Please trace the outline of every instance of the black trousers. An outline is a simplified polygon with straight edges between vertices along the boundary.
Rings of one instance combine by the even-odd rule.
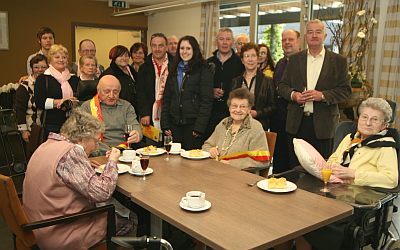
[[[321,154],[323,158],[328,159],[332,152],[333,144],[333,138],[327,139],[319,139],[316,137],[312,113],[310,116],[305,116],[304,114],[299,130],[296,135],[288,134],[288,145],[289,153],[290,169],[294,167],[299,165],[299,162],[295,153],[293,143],[293,138],[303,139],[309,143]]]
[[[182,148],[186,150],[196,149],[200,149],[204,142],[204,137],[200,136],[196,138],[193,136],[193,132],[194,124],[180,125],[173,124],[171,129],[173,138],[173,142],[181,143]]]

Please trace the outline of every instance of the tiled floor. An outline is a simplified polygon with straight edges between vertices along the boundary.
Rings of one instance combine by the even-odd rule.
[[[13,250],[13,246],[12,235],[5,224],[1,217],[0,219],[0,249],[3,250]],[[400,211],[395,214],[394,213],[393,219],[394,223],[391,227],[391,231],[395,234],[395,237],[400,238],[399,234],[396,232],[400,231]],[[399,197],[395,200],[395,204],[400,208],[400,197]],[[392,248],[390,249],[395,249],[400,250],[400,244],[398,241],[397,244]],[[373,249],[369,247],[365,247],[364,250],[368,250]],[[396,227],[397,231],[396,230],[394,227]]]

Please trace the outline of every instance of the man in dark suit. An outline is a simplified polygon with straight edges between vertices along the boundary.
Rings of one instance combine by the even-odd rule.
[[[335,127],[338,123],[339,119],[339,111],[338,104],[350,97],[351,93],[351,88],[349,82],[348,70],[346,58],[330,51],[324,49],[324,41],[326,37],[325,26],[321,21],[316,19],[308,22],[306,28],[306,41],[308,45],[308,49],[295,54],[290,57],[283,77],[278,86],[278,91],[281,96],[289,101],[286,128],[288,134],[290,165],[292,167],[299,164],[294,152],[293,145],[293,138],[300,138],[306,140],[318,150],[325,159],[331,155]]]

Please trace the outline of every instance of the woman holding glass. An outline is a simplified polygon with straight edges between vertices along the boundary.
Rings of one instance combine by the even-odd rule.
[[[398,157],[396,152],[398,133],[393,129],[387,129],[392,116],[392,110],[387,101],[381,98],[375,98],[371,97],[361,103],[358,109],[360,115],[357,124],[357,131],[347,135],[342,141],[335,152],[330,157],[328,161],[332,169],[332,174],[350,184],[361,186],[367,186],[385,188],[395,188],[398,184]],[[344,220],[312,232],[296,240],[296,249],[342,249],[343,239],[343,233],[338,229],[347,225],[346,220]],[[290,243],[286,243],[285,248],[275,248],[278,249],[289,249]]]
[[[267,141],[264,130],[260,122],[252,118],[250,114],[254,101],[254,96],[245,88],[239,88],[230,92],[229,98],[227,102],[229,108],[230,116],[224,119],[219,123],[210,137],[201,148],[210,153],[212,158],[216,158],[225,163],[230,164],[240,169],[263,166],[270,160],[268,149]]]
[[[77,102],[77,100],[73,95],[76,90],[79,79],[76,75],[71,75],[67,68],[68,58],[68,51],[63,45],[55,44],[51,46],[47,56],[49,63],[49,68],[41,75],[36,80],[34,91],[34,98],[37,109],[38,108],[46,111],[46,115],[44,123],[45,127],[45,140],[50,132],[59,133],[62,125],[65,121],[69,112],[72,108],[73,103]]]
[[[243,64],[245,68],[243,75],[237,77],[232,80],[232,89],[241,88],[247,88],[255,97],[255,102],[250,111],[250,115],[257,120],[263,125],[263,128],[266,132],[270,126],[270,119],[269,119],[276,109],[274,96],[275,90],[273,82],[271,78],[265,76],[257,67],[257,59],[259,55],[259,49],[257,45],[253,43],[248,43],[242,46],[240,56]]]
[[[179,51],[174,59],[173,65],[171,71],[168,76],[164,93],[161,118],[161,127],[165,132],[166,135],[172,135],[174,142],[178,142],[182,144],[182,148],[186,150],[196,149],[200,148],[204,141],[203,135],[207,127],[210,118],[213,102],[213,77],[201,53],[199,45],[196,39],[191,36],[183,36],[178,43],[178,49]]]

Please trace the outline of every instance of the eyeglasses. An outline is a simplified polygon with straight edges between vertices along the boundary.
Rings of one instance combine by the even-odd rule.
[[[81,50],[81,52],[86,53],[94,53],[97,51],[94,49],[90,50],[88,49],[84,49],[86,50]]]
[[[239,108],[241,110],[245,110],[249,107],[246,105],[239,105],[241,106],[235,105],[230,105],[230,109],[235,110]]]
[[[371,121],[369,122],[375,125],[381,124],[384,120],[382,119],[377,118],[379,117],[371,117],[371,118],[366,115],[362,114],[364,115],[360,115],[359,120],[363,122]]]
[[[255,54],[244,54],[243,57],[246,58],[257,58],[259,57]]]

